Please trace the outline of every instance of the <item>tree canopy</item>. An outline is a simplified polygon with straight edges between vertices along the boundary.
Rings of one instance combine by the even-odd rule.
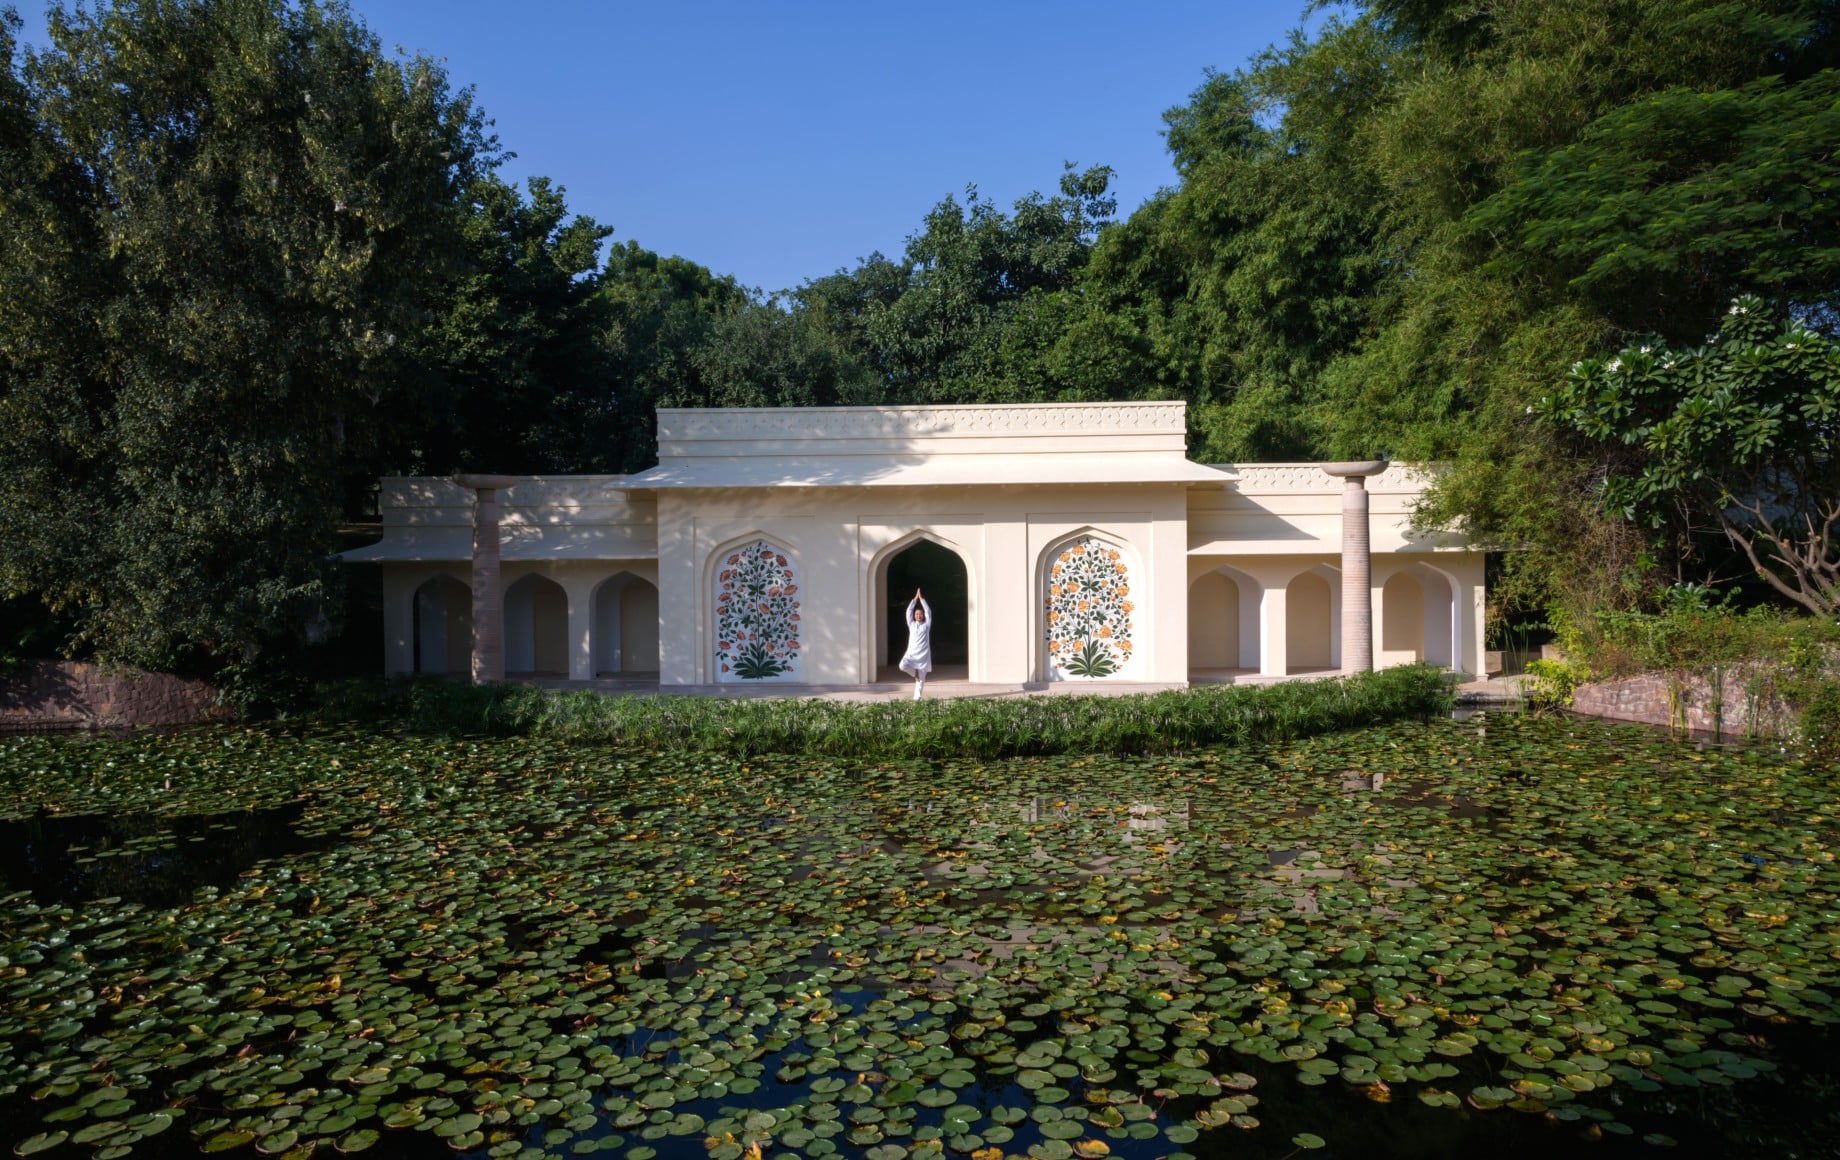
[[[1840,345],[1801,321],[1772,319],[1762,298],[1750,295],[1732,302],[1724,325],[1703,347],[1684,349],[1642,343],[1605,360],[1580,360],[1561,387],[1537,407],[1547,419],[1601,443],[1620,443],[1631,450],[1626,468],[1605,478],[1602,503],[1615,514],[1661,527],[1682,503],[1712,518],[1764,581],[1784,597],[1818,615],[1840,615],[1840,402]]]
[[[895,258],[878,253],[790,288],[763,291],[570,213],[558,182],[504,183],[482,111],[431,60],[392,57],[342,4],[285,0],[110,0],[51,14],[49,47],[22,52],[13,18],[0,23],[0,385],[0,599],[57,610],[75,648],[160,666],[222,667],[293,646],[337,613],[328,559],[341,518],[363,512],[379,473],[638,471],[653,462],[657,407],[1180,398],[1191,403],[1191,454],[1206,461],[1404,456],[1448,465],[1422,520],[1461,524],[1482,542],[1515,545],[1500,590],[1510,602],[1628,599],[1649,581],[1718,574],[1721,542],[1776,580],[1784,599],[1823,601],[1808,538],[1770,540],[1778,514],[1817,515],[1833,491],[1833,425],[1787,419],[1826,396],[1811,370],[1835,329],[1840,60],[1833,0],[1366,0],[1228,72],[1209,74],[1165,120],[1172,184],[1120,219],[1108,167],[1066,165],[1051,189],[999,206],[973,187],[936,203]],[[1751,459],[1710,460],[1743,416],[1780,404],[1779,425]]]
[[[341,6],[273,0],[179,0],[51,11],[49,49],[20,53],[13,17],[0,22],[5,161],[0,176],[0,454],[0,586],[77,614],[81,639],[108,653],[170,667],[204,654],[223,664],[256,654],[269,638],[302,634],[321,611],[345,475],[376,472],[397,419],[426,402],[403,359],[462,257],[458,193],[483,172],[494,151],[477,110],[431,61],[391,59]]]

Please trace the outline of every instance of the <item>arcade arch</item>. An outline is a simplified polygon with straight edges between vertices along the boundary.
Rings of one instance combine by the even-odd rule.
[[[1452,581],[1439,570],[1416,563],[1393,573],[1382,586],[1380,636],[1377,663],[1382,666],[1422,661],[1446,667],[1455,667],[1455,602]]]
[[[1286,650],[1286,672],[1291,674],[1336,669],[1340,664],[1340,613],[1339,572],[1325,565],[1317,565],[1293,577],[1286,586],[1285,616]]]
[[[1191,672],[1258,671],[1261,661],[1261,610],[1264,587],[1251,575],[1236,568],[1222,566],[1196,577],[1190,586],[1188,607],[1189,665]]]
[[[463,675],[470,672],[472,639],[471,591],[469,585],[444,574],[427,580],[415,590],[412,600],[413,671],[417,673]]]
[[[591,651],[592,669],[597,675],[606,674],[655,676],[659,670],[659,595],[656,586],[646,579],[629,572],[621,572],[599,584],[594,590]]]
[[[567,677],[569,673],[568,652],[568,598],[561,585],[542,575],[530,572],[506,588],[503,599],[504,651],[506,672],[548,677]]]

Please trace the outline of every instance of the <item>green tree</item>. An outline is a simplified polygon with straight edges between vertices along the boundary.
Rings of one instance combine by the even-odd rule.
[[[1083,170],[1067,165],[1055,197],[1033,194],[1018,200],[1007,214],[970,188],[963,204],[949,196],[930,211],[898,264],[876,254],[845,271],[807,283],[789,295],[793,311],[819,326],[881,379],[891,402],[1016,401],[1062,397],[1064,386],[1049,373],[1048,355],[1060,330],[1078,315],[1071,299],[1096,237],[1117,207],[1109,192],[1112,171],[1102,165]]]
[[[612,231],[589,218],[567,214],[563,190],[542,177],[529,181],[528,196],[488,173],[475,179],[465,192],[462,232],[467,258],[463,271],[447,285],[444,309],[433,325],[417,329],[409,339],[414,362],[430,377],[429,390],[447,403],[425,416],[425,422],[404,433],[413,442],[404,461],[431,475],[467,470],[521,473],[565,473],[603,469],[605,452],[596,440],[608,433],[595,420],[603,409],[613,367],[604,340],[609,305],[597,290],[601,243]]]
[[[81,641],[107,656],[165,668],[247,663],[276,643],[299,638],[327,607],[342,476],[376,474],[393,428],[430,403],[405,368],[405,340],[433,310],[460,256],[458,197],[493,155],[478,112],[431,61],[393,59],[342,6],[278,0],[123,0],[49,14],[50,48],[18,54],[13,21],[4,22],[0,120],[0,456],[0,593],[36,598],[75,617]]]
[[[708,341],[722,315],[744,307],[749,295],[732,277],[714,275],[708,268],[680,257],[664,257],[631,242],[611,246],[595,292],[602,325],[601,339],[611,366],[606,390],[578,412],[582,429],[602,451],[596,470],[633,473],[657,462],[653,418],[656,407],[715,405],[695,365],[694,352]]]
[[[1673,504],[1684,503],[1713,520],[1773,590],[1820,616],[1840,616],[1840,343],[1798,321],[1777,324],[1763,299],[1749,295],[1734,301],[1719,332],[1702,348],[1676,349],[1657,342],[1629,347],[1607,360],[1583,360],[1575,365],[1559,390],[1538,404],[1542,418],[1591,440],[1630,449],[1621,471],[1604,477],[1603,504],[1618,516],[1661,524]]]
[[[1526,411],[1575,360],[1611,351],[1638,334],[1688,341],[1714,305],[1742,292],[1814,308],[1831,299],[1832,73],[1837,47],[1832,0],[1508,0],[1483,6],[1453,0],[1370,0],[1207,86],[1169,121],[1181,184],[1112,234],[1095,255],[1086,289],[1142,319],[1140,341],[1197,407],[1203,452],[1341,458],[1381,451],[1450,465],[1422,520],[1461,524],[1483,541],[1524,546],[1508,564],[1524,596],[1537,601],[1572,586],[1601,597],[1600,576],[1619,576],[1657,545],[1663,562],[1685,543],[1645,544],[1606,525],[1591,495],[1601,449],[1538,424]]]
[[[1089,321],[1069,337],[1087,350],[1113,336],[1124,341],[1126,364],[1149,364],[1140,374],[1195,404],[1196,455],[1216,459],[1304,458],[1318,452],[1325,436],[1308,403],[1328,361],[1345,352],[1365,333],[1376,287],[1389,268],[1377,240],[1379,215],[1372,183],[1348,163],[1342,110],[1316,124],[1305,116],[1304,98],[1322,102],[1313,72],[1307,85],[1292,78],[1290,58],[1273,54],[1261,68],[1231,76],[1211,75],[1187,104],[1166,114],[1167,140],[1181,183],[1102,236],[1082,282]],[[1327,88],[1344,96],[1365,87],[1345,75]],[[1291,54],[1320,67],[1323,60],[1295,44]],[[1127,319],[1133,334],[1096,320]]]
[[[701,344],[691,351],[690,361],[703,392],[699,404],[721,406],[825,406],[878,403],[882,398],[882,383],[846,346],[812,319],[787,309],[780,300],[745,301],[719,314]]]
[[[1777,75],[1711,92],[1679,85],[1612,110],[1592,121],[1575,144],[1523,157],[1514,181],[1470,211],[1467,220],[1503,243],[1490,268],[1576,291],[1619,330],[1647,330],[1677,340],[1691,340],[1735,287],[1750,287],[1779,301],[1824,302],[1840,284],[1840,111],[1840,71],[1824,70],[1795,83]]]

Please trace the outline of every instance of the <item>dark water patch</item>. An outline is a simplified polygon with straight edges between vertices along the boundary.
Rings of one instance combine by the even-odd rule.
[[[274,808],[177,817],[147,814],[111,815],[36,815],[17,820],[0,820],[0,884],[10,891],[24,891],[43,903],[67,903],[109,898],[164,908],[190,903],[199,887],[226,887],[259,861],[322,850],[345,839],[329,836],[305,836],[297,827],[307,803],[296,802]]]

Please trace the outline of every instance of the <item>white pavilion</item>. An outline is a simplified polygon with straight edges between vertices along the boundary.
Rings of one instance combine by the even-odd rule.
[[[1410,517],[1429,475],[1403,464],[1200,464],[1186,459],[1183,402],[659,410],[659,466],[630,476],[391,478],[382,482],[382,541],[343,556],[383,566],[385,672],[607,681],[684,692],[728,692],[749,684],[848,689],[891,679],[906,634],[900,611],[920,587],[934,608],[935,680],[1030,688],[1074,681],[1157,687],[1347,671],[1425,661],[1475,675],[1483,662],[1484,555],[1458,534],[1415,530]]]

